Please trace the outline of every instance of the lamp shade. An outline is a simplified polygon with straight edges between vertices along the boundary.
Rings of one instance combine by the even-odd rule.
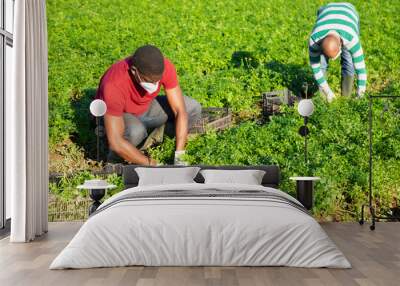
[[[312,100],[310,99],[303,99],[299,102],[298,107],[298,111],[300,115],[304,117],[308,117],[312,115],[314,111],[314,105]]]
[[[106,103],[103,100],[99,99],[95,99],[95,100],[91,102],[90,107],[90,111],[93,116],[98,117],[102,116],[106,113],[107,109]]]

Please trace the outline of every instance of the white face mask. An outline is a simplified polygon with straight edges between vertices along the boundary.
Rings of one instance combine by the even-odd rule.
[[[159,83],[159,81],[155,82],[156,83],[146,82],[142,81],[142,80],[139,75],[136,68],[133,67],[132,72],[134,72],[137,77],[137,80],[143,89],[147,91],[150,95],[151,94],[157,91]]]
[[[149,94],[151,94],[157,91],[159,83],[159,81],[155,82],[157,83],[141,82],[140,83],[140,84],[144,90],[145,89]]]

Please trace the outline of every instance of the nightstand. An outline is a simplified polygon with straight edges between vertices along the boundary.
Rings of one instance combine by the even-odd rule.
[[[296,188],[297,200],[301,202],[307,210],[311,209],[313,205],[313,196],[314,182],[320,180],[320,177],[290,177],[290,179],[296,181]]]

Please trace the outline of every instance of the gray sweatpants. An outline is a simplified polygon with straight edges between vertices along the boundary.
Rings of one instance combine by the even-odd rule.
[[[123,115],[125,127],[124,137],[135,147],[141,144],[147,137],[150,132],[156,128],[166,124],[165,133],[172,137],[175,135],[175,118],[166,96],[157,96],[152,102],[148,110],[139,117],[129,113],[125,113]],[[201,116],[201,106],[195,99],[185,96],[184,97],[185,105],[189,120],[189,129]],[[113,153],[110,149],[110,153]]]
[[[152,102],[148,110],[140,116],[136,116],[129,113],[124,113],[125,132],[124,136],[133,146],[137,146],[147,138],[149,132],[154,129],[166,123],[165,133],[171,137],[175,135],[175,126],[174,122],[175,118],[166,96],[158,96]],[[184,95],[184,100],[189,119],[189,129],[201,116],[201,105],[195,100]]]

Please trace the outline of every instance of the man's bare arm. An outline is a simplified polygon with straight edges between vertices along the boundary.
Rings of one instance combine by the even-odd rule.
[[[179,151],[184,150],[186,144],[188,132],[188,115],[186,111],[183,95],[179,85],[176,88],[166,90],[166,95],[170,106],[175,116],[176,143],[176,150]]]
[[[124,121],[122,116],[115,116],[106,114],[104,117],[105,128],[109,145],[109,148],[115,152],[121,157],[127,161],[132,163],[146,165],[156,165],[157,162],[147,157],[143,154],[134,146],[128,141],[123,137],[125,126]]]

